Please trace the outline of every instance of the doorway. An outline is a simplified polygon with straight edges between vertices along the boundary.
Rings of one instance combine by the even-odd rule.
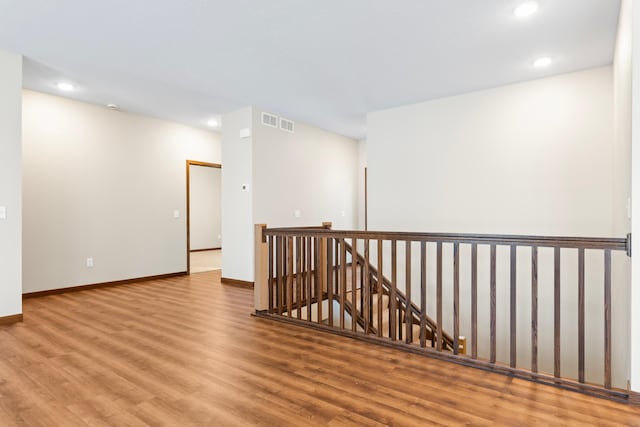
[[[221,164],[187,160],[186,164],[187,202],[187,270],[189,274],[221,269],[221,253],[222,249],[221,228]]]

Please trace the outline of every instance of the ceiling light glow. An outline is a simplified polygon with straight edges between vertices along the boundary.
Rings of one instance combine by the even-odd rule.
[[[547,57],[542,57],[537,59],[536,59],[533,64],[535,68],[544,68],[549,66],[552,62],[551,58]]]
[[[72,91],[74,90],[74,86],[72,84],[65,82],[60,82],[57,84],[57,88],[60,90],[67,92]]]
[[[219,124],[217,120],[213,119],[212,119],[207,122],[207,124],[208,126],[213,127],[217,127]]]
[[[538,3],[534,1],[530,1],[532,2],[527,2],[522,4],[516,8],[514,12],[515,16],[519,18],[523,18],[528,17],[536,13],[538,9]]]

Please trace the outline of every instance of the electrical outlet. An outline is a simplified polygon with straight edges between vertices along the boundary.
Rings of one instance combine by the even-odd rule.
[[[90,257],[86,259],[86,267],[89,268],[93,268],[94,266],[94,261],[92,257]]]

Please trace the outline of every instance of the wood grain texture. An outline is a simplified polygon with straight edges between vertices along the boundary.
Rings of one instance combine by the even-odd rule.
[[[116,281],[105,282],[60,288],[46,290],[26,293],[22,294],[22,300],[26,299],[72,292],[82,291],[99,288],[109,287],[142,282],[153,280],[157,280],[188,275],[186,271],[179,272],[160,275],[142,277],[127,279]]]
[[[9,325],[15,323],[24,321],[23,320],[23,314],[15,314],[17,315],[4,316],[0,317],[0,325]]]
[[[25,300],[25,322],[0,328],[0,423],[3,427],[41,425],[77,426],[94,425],[182,426],[187,425],[407,425],[638,425],[640,408],[457,365],[364,342],[253,317],[253,295],[251,290],[221,286],[219,272],[210,272],[181,277]]]

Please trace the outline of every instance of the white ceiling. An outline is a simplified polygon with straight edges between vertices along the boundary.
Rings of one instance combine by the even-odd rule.
[[[607,64],[612,61],[620,0],[539,0],[539,13],[525,20],[515,19],[513,11],[523,0],[115,0],[101,1],[73,0],[0,0],[0,48],[26,55],[24,82],[26,88],[60,94],[55,85],[61,79],[73,82],[78,90],[65,96],[101,104],[116,103],[123,109],[205,128],[208,118],[251,105],[356,138],[366,136],[366,112]],[[531,66],[534,58],[545,55],[554,58],[553,65],[542,71]]]

